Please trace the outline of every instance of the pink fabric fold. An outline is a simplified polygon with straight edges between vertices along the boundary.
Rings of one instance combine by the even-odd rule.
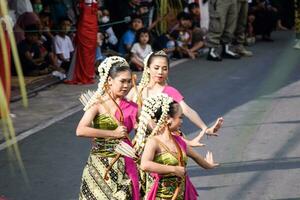
[[[187,200],[197,200],[198,198],[198,194],[195,187],[194,186],[190,180],[189,176],[187,175],[186,174],[185,182],[186,186],[185,184],[185,194],[184,199]]]
[[[139,187],[139,183],[138,170],[136,164],[133,159],[128,157],[124,156],[125,164],[125,170],[127,174],[131,180],[132,184],[132,192],[133,196],[132,199],[135,200],[139,200],[140,198]],[[119,106],[120,107],[123,113],[124,117],[124,126],[126,126],[129,133],[132,130],[134,125],[136,121],[136,117],[138,110],[138,109],[137,105],[131,102],[122,99]],[[120,119],[120,113],[117,111],[114,116],[118,119]],[[132,144],[127,138],[123,141],[125,142],[131,146],[132,146]]]
[[[151,173],[151,175],[154,179],[154,181],[153,185],[150,190],[147,196],[147,200],[155,200],[156,198],[156,194],[159,186],[159,182],[162,176],[156,173]]]
[[[132,183],[132,191],[133,195],[132,199],[134,200],[138,200],[140,199],[139,192],[139,183],[138,170],[136,164],[133,159],[128,157],[124,156],[125,164],[125,170],[130,179],[131,179]],[[132,146],[131,142],[127,139],[123,141],[127,142],[126,143]]]
[[[185,190],[184,199],[187,200],[197,200],[198,194],[195,188],[189,178],[187,174],[186,176],[185,181]],[[147,200],[155,200],[157,191],[158,190],[159,182],[162,176],[157,174],[158,173],[151,173],[151,175],[154,179],[154,183],[149,192],[147,196]],[[174,137],[177,142],[180,146],[182,150],[186,153],[187,148],[186,143],[182,140],[181,136],[175,136],[174,134]]]

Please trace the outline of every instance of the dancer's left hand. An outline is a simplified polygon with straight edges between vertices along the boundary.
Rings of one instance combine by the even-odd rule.
[[[215,163],[213,157],[213,155],[211,151],[207,151],[206,157],[205,158],[206,162],[208,162],[212,167],[216,167],[220,165],[219,163]]]
[[[220,129],[223,124],[224,120],[221,116],[220,118],[218,118],[216,122],[213,126],[208,128],[205,133],[207,134],[205,135],[212,136],[218,136],[219,134],[217,133],[219,129]]]

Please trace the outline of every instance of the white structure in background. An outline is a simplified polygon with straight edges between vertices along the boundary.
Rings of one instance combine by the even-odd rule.
[[[197,0],[199,1],[200,9],[201,19],[200,24],[201,22],[201,28],[208,30],[209,24],[209,10],[208,8],[209,2],[206,2],[204,5],[202,0]]]
[[[21,15],[26,12],[33,12],[32,4],[31,4],[30,0],[10,0],[8,1],[9,7],[10,9],[15,11],[16,19]]]
[[[208,7],[209,3],[208,0],[204,5],[203,0],[189,0],[188,3],[198,2],[198,3],[200,7],[201,20],[200,21],[201,25],[200,23],[201,28],[205,29],[203,30],[208,30],[209,24],[209,11]],[[188,12],[187,9],[184,11]]]

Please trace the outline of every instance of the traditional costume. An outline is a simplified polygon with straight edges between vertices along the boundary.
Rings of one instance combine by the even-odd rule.
[[[143,198],[148,200],[161,199],[173,199],[176,193],[176,199],[192,200],[196,200],[198,195],[196,190],[187,175],[183,181],[173,175],[160,175],[156,173],[150,173],[140,170],[140,183],[142,187],[142,191],[141,191]],[[136,154],[135,160],[136,159],[141,156],[147,139],[157,134],[159,130],[166,123],[167,115],[168,117],[169,106],[173,99],[164,93],[149,97],[143,101],[143,105],[139,119],[139,123],[136,135],[133,142],[135,143],[134,148],[134,153],[130,154]],[[181,136],[172,135],[173,140],[177,147],[177,153],[171,152],[165,144],[157,140],[158,144],[162,146],[163,152],[155,156],[153,161],[161,164],[174,166],[178,165],[182,166],[186,166],[187,162],[186,149],[186,143],[181,138]],[[162,114],[155,127],[151,132],[147,126],[159,108],[162,108]],[[132,151],[126,146],[121,144],[115,149],[120,153],[124,153],[124,155],[129,155],[126,153]]]
[[[197,200],[198,195],[196,190],[189,178],[187,174],[184,180],[182,180],[177,177],[173,175],[165,175],[163,176],[155,173],[151,173],[152,178],[153,176],[153,181],[152,185],[148,184],[148,189],[147,196],[146,200],[165,199],[172,199],[177,187],[179,187],[179,191],[176,200]],[[170,151],[167,146],[158,140],[156,140],[159,144],[165,151],[159,154],[155,155],[154,159],[153,161],[163,165],[176,166],[180,165],[180,161],[178,157],[175,153]],[[186,167],[187,162],[186,147],[186,143],[182,140],[180,136],[172,136],[180,147],[180,149],[182,152],[182,158],[184,166]]]
[[[86,165],[83,171],[82,180],[80,190],[79,199],[102,200],[106,199],[127,200],[131,199],[135,200],[139,200],[139,192],[138,173],[136,165],[132,158],[121,156],[116,159],[117,154],[114,149],[118,143],[123,140],[126,144],[132,145],[128,138],[127,139],[94,138],[92,148]],[[121,124],[127,127],[128,133],[132,130],[136,121],[138,109],[137,105],[124,99],[117,105],[118,109],[115,113],[110,113],[109,108],[101,99],[104,93],[109,70],[110,70],[111,66],[119,63],[128,65],[126,61],[120,57],[114,56],[106,59],[102,62],[99,68],[100,78],[99,89],[95,92],[89,92],[89,98],[83,96],[81,99],[85,106],[84,111],[96,103],[101,103],[106,110],[107,113],[98,115],[94,118],[93,123],[94,128],[106,130],[114,130]]]

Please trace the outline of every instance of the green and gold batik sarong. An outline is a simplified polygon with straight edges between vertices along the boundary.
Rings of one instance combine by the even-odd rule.
[[[88,160],[83,172],[79,196],[79,200],[127,200],[132,199],[132,188],[131,181],[126,173],[125,168],[125,162],[123,157],[117,160],[108,174],[109,179],[104,181],[104,176],[106,169],[109,165],[116,155],[114,150],[116,145],[121,141],[119,140],[113,139],[95,138]],[[97,128],[107,130],[115,130],[118,126],[117,122],[112,117],[107,115],[102,114],[97,116],[96,116],[93,122],[94,124],[94,128]]]

